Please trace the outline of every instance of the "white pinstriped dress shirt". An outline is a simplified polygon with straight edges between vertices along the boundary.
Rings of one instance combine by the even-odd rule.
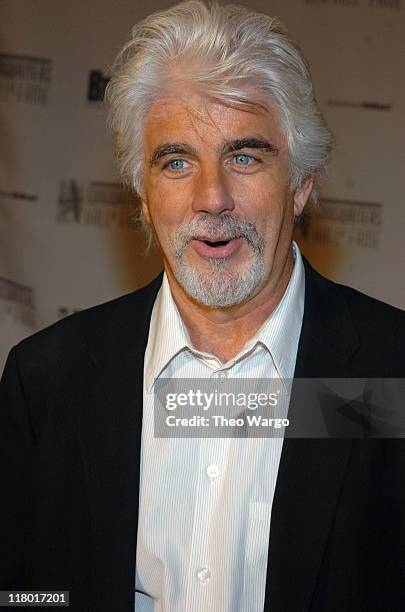
[[[232,360],[222,364],[215,356],[194,349],[171,294],[166,274],[153,308],[144,368],[144,404],[142,434],[136,574],[136,589],[147,595],[136,593],[135,612],[263,612],[265,592],[271,512],[282,447],[283,438],[154,438],[153,395],[155,381],[159,378],[212,378],[228,376],[234,378],[293,378],[303,314],[305,285],[303,263],[298,247],[294,242],[294,265],[291,278],[282,300],[258,332]]]

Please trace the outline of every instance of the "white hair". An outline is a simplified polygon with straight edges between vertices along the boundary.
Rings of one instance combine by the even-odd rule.
[[[143,195],[143,125],[145,116],[152,103],[167,92],[179,77],[174,67],[181,67],[181,81],[189,83],[201,94],[238,107],[257,107],[264,95],[274,104],[285,135],[288,148],[291,181],[289,186],[293,192],[310,176],[315,180],[310,199],[316,203],[318,183],[329,161],[332,138],[315,100],[309,67],[296,43],[289,38],[286,30],[277,18],[254,12],[242,6],[232,5],[221,6],[214,2],[207,4],[200,0],[188,0],[165,10],[155,12],[133,27],[131,38],[118,55],[106,93],[106,99],[110,106],[109,123],[116,139],[116,150],[123,182]]]

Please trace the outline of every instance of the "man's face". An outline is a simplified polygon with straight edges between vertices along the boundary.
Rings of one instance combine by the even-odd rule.
[[[199,303],[216,308],[232,306],[241,303],[263,291],[274,292],[290,255],[294,216],[302,213],[312,185],[310,180],[294,195],[290,193],[287,145],[274,110],[255,112],[237,109],[191,93],[185,102],[175,97],[160,98],[149,110],[145,124],[145,195],[142,201],[145,217],[150,222],[163,256],[165,268],[170,281],[177,283]]]

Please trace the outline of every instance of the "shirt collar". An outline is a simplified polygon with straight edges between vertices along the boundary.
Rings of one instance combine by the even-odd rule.
[[[166,273],[164,273],[162,284],[155,301],[152,312],[149,333],[148,342],[145,354],[145,370],[144,375],[146,388],[148,392],[151,390],[152,386],[162,371],[175,356],[183,350],[191,346],[189,335],[183,323],[176,305],[172,296]]]
[[[301,254],[297,244],[293,242],[294,265],[288,286],[279,304],[255,335],[247,342],[243,348],[227,365],[233,364],[249,352],[260,342],[271,354],[280,378],[293,378],[298,344],[302,322],[304,306],[305,278],[303,263]],[[162,284],[155,301],[152,312],[148,342],[145,355],[145,370],[144,374],[146,390],[150,391],[155,381],[173,358],[182,351],[187,349],[192,350],[194,354],[208,355],[194,348],[176,305],[173,299],[166,274],[164,274]]]
[[[305,273],[301,254],[298,245],[293,241],[294,266],[287,289],[278,305],[255,335],[254,341],[262,343],[271,354],[280,378],[293,378],[299,339],[301,331],[304,309],[305,287]]]

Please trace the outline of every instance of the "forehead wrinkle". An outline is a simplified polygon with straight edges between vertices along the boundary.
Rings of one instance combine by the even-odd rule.
[[[210,109],[210,102],[232,109],[233,108],[238,111],[256,115],[263,114],[272,114],[271,108],[267,108],[265,112],[258,108],[255,110],[243,108],[236,108],[231,105],[225,104],[210,98],[200,100],[203,111],[192,105],[186,102],[182,99],[184,104],[192,119],[193,115],[197,120],[191,120],[192,126],[198,137],[204,141],[204,138],[199,131],[197,126],[199,122],[213,129],[218,134],[225,138],[224,129],[220,122],[214,118],[214,113]],[[220,155],[242,148],[251,148],[264,150],[275,155],[279,153],[278,147],[270,141],[265,138],[251,134],[251,135],[227,139],[221,144],[217,145],[217,151]]]
[[[149,111],[149,115],[145,124],[153,125],[156,121],[157,123],[170,121],[171,127],[176,126],[188,128],[194,131],[195,135],[203,142],[207,140],[203,133],[204,126],[212,128],[216,133],[220,130],[214,119],[210,114],[204,100],[200,100],[200,108],[182,95],[168,97],[169,103],[178,102],[177,111],[170,118],[167,114],[167,99],[163,98],[158,99]],[[191,145],[179,142],[175,136],[173,143],[190,148],[190,152],[195,153],[192,149]],[[170,137],[165,144],[171,144]],[[152,157],[155,157],[153,152]]]
[[[200,101],[200,108],[190,103],[183,102],[186,108],[190,119],[190,124],[194,132],[201,142],[209,144],[212,144],[211,138],[207,138],[207,134],[205,134],[205,129],[211,130],[217,135],[218,133],[222,135],[221,125],[215,120],[209,109],[207,102],[202,98]]]
[[[163,127],[168,121],[169,127],[169,132],[163,142],[154,149],[149,160],[152,165],[166,155],[173,154],[190,154],[197,157],[199,148],[188,142],[187,131],[193,132],[200,142],[221,155],[244,147],[266,150],[274,155],[281,153],[278,147],[278,139],[269,141],[263,134],[256,133],[242,134],[235,133],[235,137],[230,137],[227,128],[228,124],[223,125],[221,114],[216,118],[216,105],[223,106],[233,110],[233,106],[199,96],[187,96],[183,92],[175,96],[162,97],[156,101],[154,106],[150,109],[149,122],[153,125],[155,119],[158,125],[163,120]],[[234,110],[260,115],[262,113],[238,108]],[[170,114],[167,106],[168,102],[175,105],[174,111]],[[184,142],[184,131],[180,130],[181,134],[176,135],[177,127],[186,129],[186,137]],[[274,119],[272,111],[269,107],[267,113]],[[169,134],[174,126],[174,134]],[[212,136],[207,131],[214,131]],[[247,143],[242,146],[243,140]],[[250,147],[247,141],[251,141]]]

